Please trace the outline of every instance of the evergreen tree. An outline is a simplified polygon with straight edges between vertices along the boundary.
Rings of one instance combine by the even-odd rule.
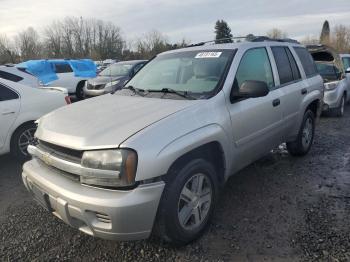
[[[330,29],[329,22],[326,20],[323,24],[323,25],[320,37],[320,43],[325,44],[329,44],[330,40]]]
[[[214,38],[218,41],[214,41],[217,43],[231,43],[233,42],[232,39],[226,39],[227,38],[232,38],[231,30],[226,21],[222,20],[218,20],[215,25],[215,30],[216,38]],[[226,40],[219,40],[220,39],[224,39]]]

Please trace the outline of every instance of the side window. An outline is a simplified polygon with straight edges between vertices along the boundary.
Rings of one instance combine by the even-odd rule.
[[[20,98],[19,97],[17,93],[4,86],[0,84],[0,101],[6,101],[16,99]]]
[[[306,48],[300,47],[294,47],[294,49],[296,52],[303,66],[305,73],[307,77],[317,74],[317,69],[314,61],[311,55],[307,50]]]
[[[273,75],[271,67],[271,64],[269,59],[268,54],[265,48],[255,48],[249,50],[244,54],[238,67],[234,83],[234,88],[239,88],[243,82],[249,80],[261,81],[266,82],[270,90],[274,88],[274,82]]]
[[[11,81],[15,82],[19,82],[19,81],[23,80],[23,78],[19,76],[3,71],[0,70],[0,78],[1,78]]]
[[[284,49],[286,50],[289,60],[292,70],[294,80],[297,80],[301,79],[301,75],[298,67],[294,57],[289,49],[289,48]]]
[[[71,67],[68,63],[56,63],[54,64],[55,72],[58,73],[68,73],[73,72],[73,71]]]
[[[350,69],[350,57],[346,57],[342,58],[344,66],[344,70],[346,71],[349,67]]]
[[[292,70],[287,53],[285,48],[283,47],[271,47],[276,63],[277,67],[281,85],[294,81]]]

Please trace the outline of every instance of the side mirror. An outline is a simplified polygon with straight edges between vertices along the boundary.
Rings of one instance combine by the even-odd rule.
[[[234,88],[233,87],[231,93],[230,98],[231,102],[237,99],[248,98],[254,98],[266,96],[269,92],[269,89],[266,82],[260,81],[248,80],[244,82],[243,82],[239,89],[240,90],[234,90]]]
[[[350,74],[350,67],[348,68],[347,68],[345,72],[346,74]]]

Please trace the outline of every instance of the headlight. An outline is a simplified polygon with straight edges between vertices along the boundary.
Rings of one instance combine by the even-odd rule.
[[[89,151],[85,151],[82,158],[81,164],[84,169],[83,173],[81,176],[81,183],[86,184],[98,186],[116,187],[120,187],[131,186],[135,184],[135,179],[137,164],[137,155],[135,151],[127,149],[121,149],[119,150],[107,150]]]
[[[110,82],[105,85],[105,87],[108,87],[116,85],[120,82],[120,80],[117,80]]]
[[[337,88],[339,82],[331,82],[329,83],[325,83],[325,89],[328,90],[333,90]]]

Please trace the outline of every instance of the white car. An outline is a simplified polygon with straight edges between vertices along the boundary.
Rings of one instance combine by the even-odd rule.
[[[66,90],[61,88],[33,88],[9,81],[0,78],[0,155],[11,152],[15,156],[21,159],[24,159],[28,156],[27,147],[30,143],[34,142],[34,135],[36,128],[35,121],[44,115],[60,107],[70,103],[70,101]]]
[[[96,68],[91,71],[90,68],[90,74],[93,70],[93,74],[89,77],[79,76],[76,73],[77,68],[73,68],[72,62],[74,62],[89,64],[91,63],[86,60],[73,60],[58,59],[54,60],[33,60],[29,61],[16,65],[16,67],[25,72],[31,72],[41,80],[40,76],[33,72],[33,67],[41,66],[46,75],[55,74],[55,79],[46,82],[42,80],[45,87],[56,87],[58,86],[67,89],[70,95],[75,95],[79,100],[84,98],[84,91],[83,89],[86,81],[91,78],[96,76]],[[94,65],[92,61],[90,62]]]
[[[33,87],[37,87],[41,86],[39,79],[30,73],[24,70],[25,69],[18,68],[12,65],[3,65],[5,66],[0,66],[0,78],[6,79],[7,80],[18,83],[28,86]]]

